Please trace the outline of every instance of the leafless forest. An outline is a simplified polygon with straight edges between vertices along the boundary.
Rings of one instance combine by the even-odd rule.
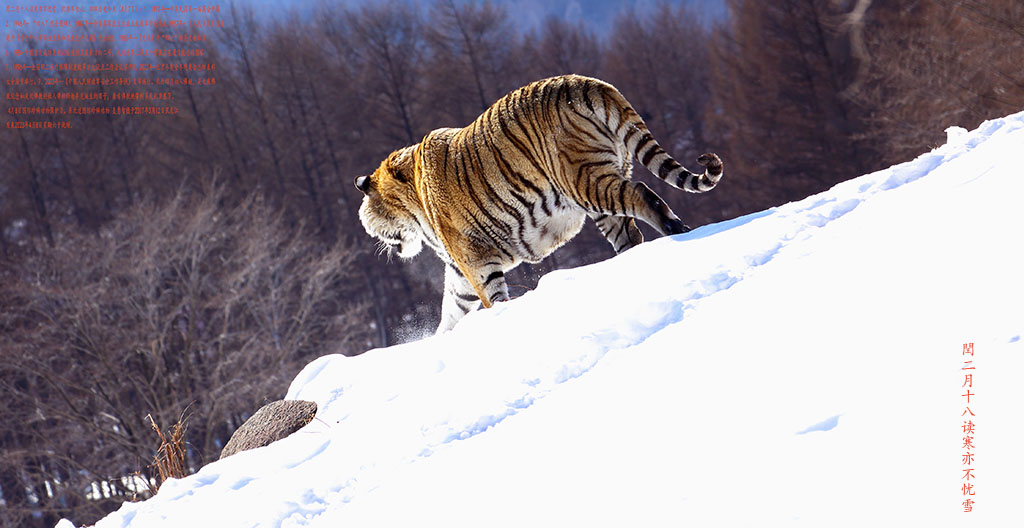
[[[722,184],[710,194],[689,197],[639,173],[692,226],[723,220],[803,197],[849,178],[908,159],[942,143],[947,125],[971,126],[1024,108],[1024,5],[1018,0],[729,0],[730,17],[717,21],[685,7],[665,3],[650,12],[624,12],[605,28],[573,25],[555,17],[523,35],[501,5],[439,1],[416,8],[397,0],[350,10],[320,7],[312,17],[260,15],[240,9],[222,14],[226,27],[207,32],[205,61],[216,64],[214,86],[174,88],[177,116],[73,116],[73,130],[3,130],[0,137],[0,525],[50,528],[62,515],[89,524],[127,500],[148,496],[128,486],[130,474],[156,479],[151,463],[159,442],[146,417],[165,428],[187,416],[187,464],[192,471],[215,459],[232,431],[264,402],[281,398],[294,375],[311,359],[327,353],[358,354],[369,349],[418,338],[435,327],[439,316],[441,264],[428,252],[411,262],[388,262],[358,223],[354,176],[371,172],[387,153],[441,126],[464,126],[501,95],[530,81],[561,73],[579,73],[609,80],[629,99],[664,146],[688,167],[701,152],[718,151],[728,168]],[[539,266],[525,266],[508,276],[514,297],[531,288],[545,271],[603,260],[613,252],[591,225],[579,237]],[[39,74],[2,69],[3,80]]]

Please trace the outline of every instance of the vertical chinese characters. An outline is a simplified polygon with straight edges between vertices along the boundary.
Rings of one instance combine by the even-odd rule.
[[[974,422],[975,414],[970,408],[971,398],[977,394],[972,392],[974,373],[976,369],[974,365],[974,343],[963,343],[962,354],[962,381],[961,388],[964,392],[960,395],[964,402],[964,408],[961,414],[962,422],[961,428],[963,452],[961,456],[962,462],[961,490],[963,499],[962,506],[964,512],[972,512],[975,504],[975,440],[976,423]]]

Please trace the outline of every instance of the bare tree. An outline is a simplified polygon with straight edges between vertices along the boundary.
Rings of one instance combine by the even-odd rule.
[[[1024,102],[1024,77],[1018,59],[1024,51],[1024,8],[1018,2],[999,0],[987,2],[936,0],[908,5],[896,1],[874,0],[866,18],[869,30],[865,32],[865,47],[870,63],[852,96],[855,102],[866,109],[869,127],[864,133],[865,138],[877,143],[884,163],[893,163],[907,159],[939,144],[944,140],[944,130],[951,125],[974,127],[983,119],[1004,115],[1020,109]]]
[[[517,84],[509,80],[514,72],[512,53],[518,38],[508,21],[508,16],[504,9],[491,2],[458,4],[452,0],[440,0],[435,3],[425,30],[425,40],[429,50],[427,60],[426,79],[431,89],[431,100],[443,110],[433,117],[439,126],[464,126],[473,120],[494,102]]]
[[[523,55],[529,57],[527,69],[531,78],[541,78],[572,73],[602,78],[603,50],[600,39],[581,23],[575,25],[555,16],[548,16],[540,28],[533,30],[525,41]]]
[[[79,522],[94,520],[112,505],[136,492],[127,477],[138,470],[146,479],[156,443],[144,418],[151,414],[158,423],[173,424],[186,408],[190,411],[188,465],[193,471],[216,456],[233,429],[265,399],[280,399],[290,380],[307,361],[329,350],[353,353],[367,337],[363,306],[351,294],[346,276],[352,256],[343,248],[328,249],[286,228],[279,215],[258,196],[250,196],[234,207],[224,207],[224,188],[210,188],[203,196],[180,194],[164,205],[139,204],[120,216],[97,237],[67,232],[52,249],[43,247],[18,272],[4,277],[0,323],[0,397],[9,404],[0,436],[6,456],[21,472],[0,477],[36,489],[34,510],[66,515],[73,509]],[[18,487],[4,488],[4,497],[18,505]],[[90,502],[81,493],[92,487],[98,490]]]
[[[377,118],[374,123],[368,123],[391,141],[412,144],[421,138],[424,131],[419,123],[419,115],[422,98],[420,84],[422,77],[422,38],[419,26],[419,17],[410,12],[410,6],[391,0],[383,4],[363,7],[345,17],[346,30],[341,34],[349,38],[344,44],[358,61],[358,77],[363,88],[359,95],[374,108]]]
[[[258,71],[262,71],[261,66],[255,62],[254,52],[263,44],[261,40],[263,29],[256,20],[251,9],[247,7],[238,8],[233,2],[230,8],[230,21],[220,32],[221,40],[227,52],[221,55],[223,61],[232,60],[232,67],[238,71],[241,77],[235,91],[254,109],[259,119],[257,123],[261,136],[261,146],[269,153],[272,164],[274,177],[272,187],[276,191],[273,197],[284,202],[286,198],[286,184],[274,125],[271,121],[263,86],[258,78]]]
[[[821,191],[838,182],[864,173],[880,163],[865,135],[864,109],[853,103],[846,92],[859,70],[849,32],[839,28],[847,12],[826,0],[786,0],[770,3],[737,0],[730,2],[731,26],[716,39],[713,69],[714,110],[708,118],[723,145],[724,157],[733,168],[732,174],[743,174],[728,189],[729,200],[740,205],[738,212],[753,211]]]

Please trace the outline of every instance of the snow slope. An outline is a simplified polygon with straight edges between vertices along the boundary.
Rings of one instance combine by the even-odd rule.
[[[607,262],[546,275],[536,290],[495,308],[470,314],[451,333],[350,358],[331,354],[309,364],[295,379],[286,397],[316,400],[320,418],[284,441],[210,464],[188,478],[167,482],[156,497],[128,505],[97,523],[96,528],[180,526],[683,526],[1024,526],[1024,425],[1022,421],[1024,348],[1024,250],[1021,243],[1024,149],[1024,113],[987,122],[973,132],[951,127],[947,144],[915,160],[852,180],[801,201],[639,246]],[[975,343],[971,412],[975,413],[974,512],[963,513],[962,477],[963,343]]]

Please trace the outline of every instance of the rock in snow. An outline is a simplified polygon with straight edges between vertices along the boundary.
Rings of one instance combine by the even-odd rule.
[[[314,418],[317,408],[316,403],[302,400],[279,400],[264,405],[235,431],[222,450],[220,457],[222,459],[240,452],[268,445],[273,442],[286,437],[306,425]]]

